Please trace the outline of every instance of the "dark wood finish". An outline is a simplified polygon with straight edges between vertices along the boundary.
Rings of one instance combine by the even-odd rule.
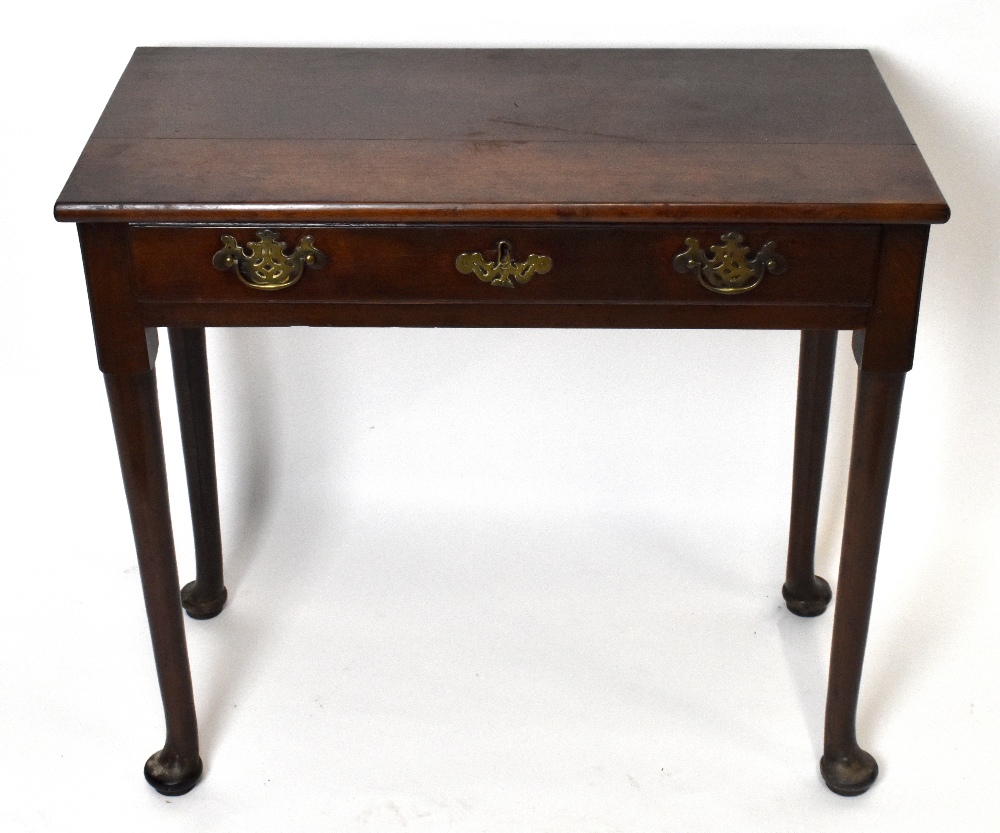
[[[191,678],[179,594],[179,586],[170,515],[156,384],[155,370],[136,375],[104,374],[137,552],[140,574],[166,722],[166,738],[163,748],[149,757],[144,770],[147,781],[164,795],[179,795],[191,790],[202,772]]]
[[[486,222],[773,221],[942,222],[949,212],[868,52],[860,50],[497,50],[138,49],[55,208],[60,220],[221,222],[245,221]]]
[[[888,226],[884,228],[877,278],[878,286],[873,307],[862,335],[856,332],[853,344],[856,358],[861,369],[878,372],[904,372],[912,369],[923,272],[929,234],[929,226]]]
[[[68,188],[57,205],[56,217],[64,221],[272,223],[279,217],[287,222],[630,222],[685,221],[918,223],[947,221],[947,211],[923,182],[923,159],[913,146],[643,144],[632,143],[613,148],[604,143],[562,142],[520,144],[488,141],[391,143],[370,141],[124,140],[92,139]],[[412,171],[434,172],[436,176],[411,177]],[[635,204],[628,201],[630,191],[640,198]]]
[[[623,328],[796,329],[804,327],[815,329],[852,329],[865,326],[867,308],[853,305],[765,305],[729,304],[723,301],[703,304],[644,304],[576,303],[572,304],[488,303],[322,303],[306,304],[281,301],[276,298],[268,303],[140,303],[144,321],[157,326],[253,326],[420,327]]]
[[[824,751],[820,770],[830,790],[845,795],[865,793],[877,777],[878,767],[873,757],[858,746],[855,724],[862,667],[872,605],[877,563],[905,373],[882,374],[859,370],[848,492],[835,613],[826,714]]]
[[[228,596],[223,581],[223,564],[217,484],[205,332],[203,328],[170,328],[168,332],[188,487],[196,556],[196,579],[181,589],[182,605],[189,615],[197,619],[212,618],[222,610]]]
[[[831,401],[837,338],[837,331],[804,330],[801,335],[789,543],[786,578],[782,593],[789,610],[801,616],[815,616],[824,612],[832,597],[829,583],[814,573],[815,546]]]
[[[290,250],[307,233],[329,260],[325,268],[306,271],[296,285],[272,292],[245,286],[232,271],[221,273],[211,264],[222,234],[234,236],[242,246],[256,237],[254,228],[211,228],[184,231],[164,226],[133,227],[130,233],[138,299],[142,301],[224,301],[250,303],[329,301],[396,303],[460,302],[481,304],[526,303],[607,303],[718,302],[717,294],[703,287],[694,274],[678,274],[672,267],[673,257],[686,249],[685,238],[696,237],[704,248],[720,243],[729,226],[641,226],[448,226],[297,228],[277,229]],[[877,227],[821,227],[792,225],[784,226],[739,226],[753,254],[771,240],[790,265],[783,275],[768,275],[754,291],[726,297],[727,304],[870,305],[879,243]],[[494,287],[456,269],[455,258],[462,252],[476,251],[493,260],[498,240],[510,241],[515,261],[534,253],[553,258],[553,270],[515,288]]]
[[[79,224],[78,229],[90,304],[99,367],[104,373],[133,374],[149,371],[153,368],[158,348],[158,337],[155,329],[144,327],[133,293],[131,260],[128,249],[128,228],[117,224]]]
[[[563,50],[139,49],[135,54],[55,207],[57,219],[79,222],[99,365],[107,377],[167,719],[167,744],[147,763],[147,778],[160,791],[179,793],[194,785],[200,764],[164,476],[154,377],[155,327],[169,326],[196,538],[197,578],[184,595],[191,613],[213,613],[224,601],[204,331],[205,326],[737,327],[803,329],[786,599],[796,614],[819,614],[829,599],[829,587],[814,575],[814,547],[837,329],[853,330],[860,375],[821,771],[831,789],[847,795],[863,792],[878,772],[874,760],[857,746],[854,721],[903,376],[912,363],[928,224],[947,220],[949,211],[868,53],[858,50]],[[260,292],[210,265],[225,232],[245,242],[269,226],[292,247],[308,232],[330,261],[286,290]],[[671,267],[689,235],[707,249],[730,230],[743,234],[752,254],[772,240],[789,267],[743,295],[717,295]],[[553,269],[514,289],[492,287],[454,269],[459,252],[490,253],[502,238],[512,242],[515,260],[542,253],[553,257]]]
[[[539,50],[497,49],[453,49],[139,48],[93,133],[99,138],[214,138],[414,141],[432,139],[522,142],[571,140],[576,137],[613,144],[644,142],[914,144],[869,54],[863,50],[597,49]],[[180,93],[189,107],[171,108]]]

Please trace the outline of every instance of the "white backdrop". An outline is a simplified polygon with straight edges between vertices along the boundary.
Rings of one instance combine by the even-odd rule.
[[[0,328],[3,449],[0,514],[5,600],[0,616],[0,829],[269,830],[565,831],[996,830],[1000,822],[996,790],[1000,743],[999,513],[997,195],[1000,184],[1000,14],[994,0],[843,1],[822,6],[784,2],[619,3],[593,9],[570,3],[271,4],[173,1],[170,5],[25,3],[6,15],[3,227],[8,239]],[[326,330],[210,331],[209,341],[230,606],[217,620],[187,623],[207,775],[192,794],[168,801],[144,785],[140,766],[162,740],[162,718],[103,386],[96,367],[75,230],[51,220],[52,204],[135,45],[242,45],[869,47],[954,212],[951,222],[932,231],[915,368],[907,380],[859,718],[861,741],[881,761],[881,778],[864,798],[833,797],[818,776],[831,613],[812,621],[790,616],[780,603],[790,482],[797,333]],[[840,346],[818,555],[819,572],[835,582],[855,374],[845,335]],[[193,576],[192,549],[166,345],[158,368],[182,583]]]

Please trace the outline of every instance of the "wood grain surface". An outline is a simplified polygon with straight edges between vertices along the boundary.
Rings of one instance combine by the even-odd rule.
[[[949,211],[867,51],[861,50],[452,50],[156,48],[136,51],[55,208],[57,219],[72,221],[355,221],[376,222],[509,220],[514,222],[799,221],[918,223],[946,221]]]

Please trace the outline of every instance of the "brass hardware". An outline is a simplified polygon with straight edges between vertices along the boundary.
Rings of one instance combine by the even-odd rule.
[[[463,274],[474,274],[482,281],[491,285],[512,288],[516,287],[514,281],[521,284],[527,284],[535,274],[546,274],[552,267],[552,260],[549,256],[530,254],[523,263],[513,261],[511,255],[511,244],[503,239],[497,243],[497,260],[489,263],[479,252],[463,253],[457,257],[455,263],[457,270]]]
[[[227,235],[220,237],[224,247],[215,254],[212,261],[215,268],[221,271],[233,269],[244,284],[257,289],[274,290],[289,287],[298,281],[305,267],[319,269],[326,265],[326,256],[313,246],[313,236],[305,235],[290,255],[285,252],[286,245],[275,232],[265,229],[257,233],[258,240],[248,242],[249,254],[239,245],[234,237]]]
[[[711,245],[712,258],[708,257],[701,248],[696,238],[687,238],[685,242],[688,248],[673,259],[673,268],[679,273],[696,272],[702,285],[713,292],[733,294],[749,291],[758,285],[766,272],[781,274],[788,268],[786,259],[774,251],[776,244],[768,241],[754,258],[748,260],[749,247],[740,245],[744,238],[735,231],[721,235],[725,245]]]

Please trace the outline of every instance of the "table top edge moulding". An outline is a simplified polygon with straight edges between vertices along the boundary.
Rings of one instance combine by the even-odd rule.
[[[78,226],[99,366],[104,375],[135,542],[166,724],[166,742],[145,764],[147,782],[167,796],[192,790],[203,773],[183,614],[202,619],[220,614],[226,602],[205,335],[205,327],[241,325],[801,329],[790,529],[783,598],[796,616],[819,616],[832,600],[831,586],[814,572],[817,525],[838,330],[852,330],[858,380],[820,773],[833,792],[857,796],[873,785],[879,766],[857,741],[855,721],[894,444],[906,373],[912,365],[930,224],[946,222],[950,211],[867,50],[137,48],[55,206],[55,217]],[[195,540],[196,578],[180,588],[171,527],[155,369],[159,327],[168,331]]]

